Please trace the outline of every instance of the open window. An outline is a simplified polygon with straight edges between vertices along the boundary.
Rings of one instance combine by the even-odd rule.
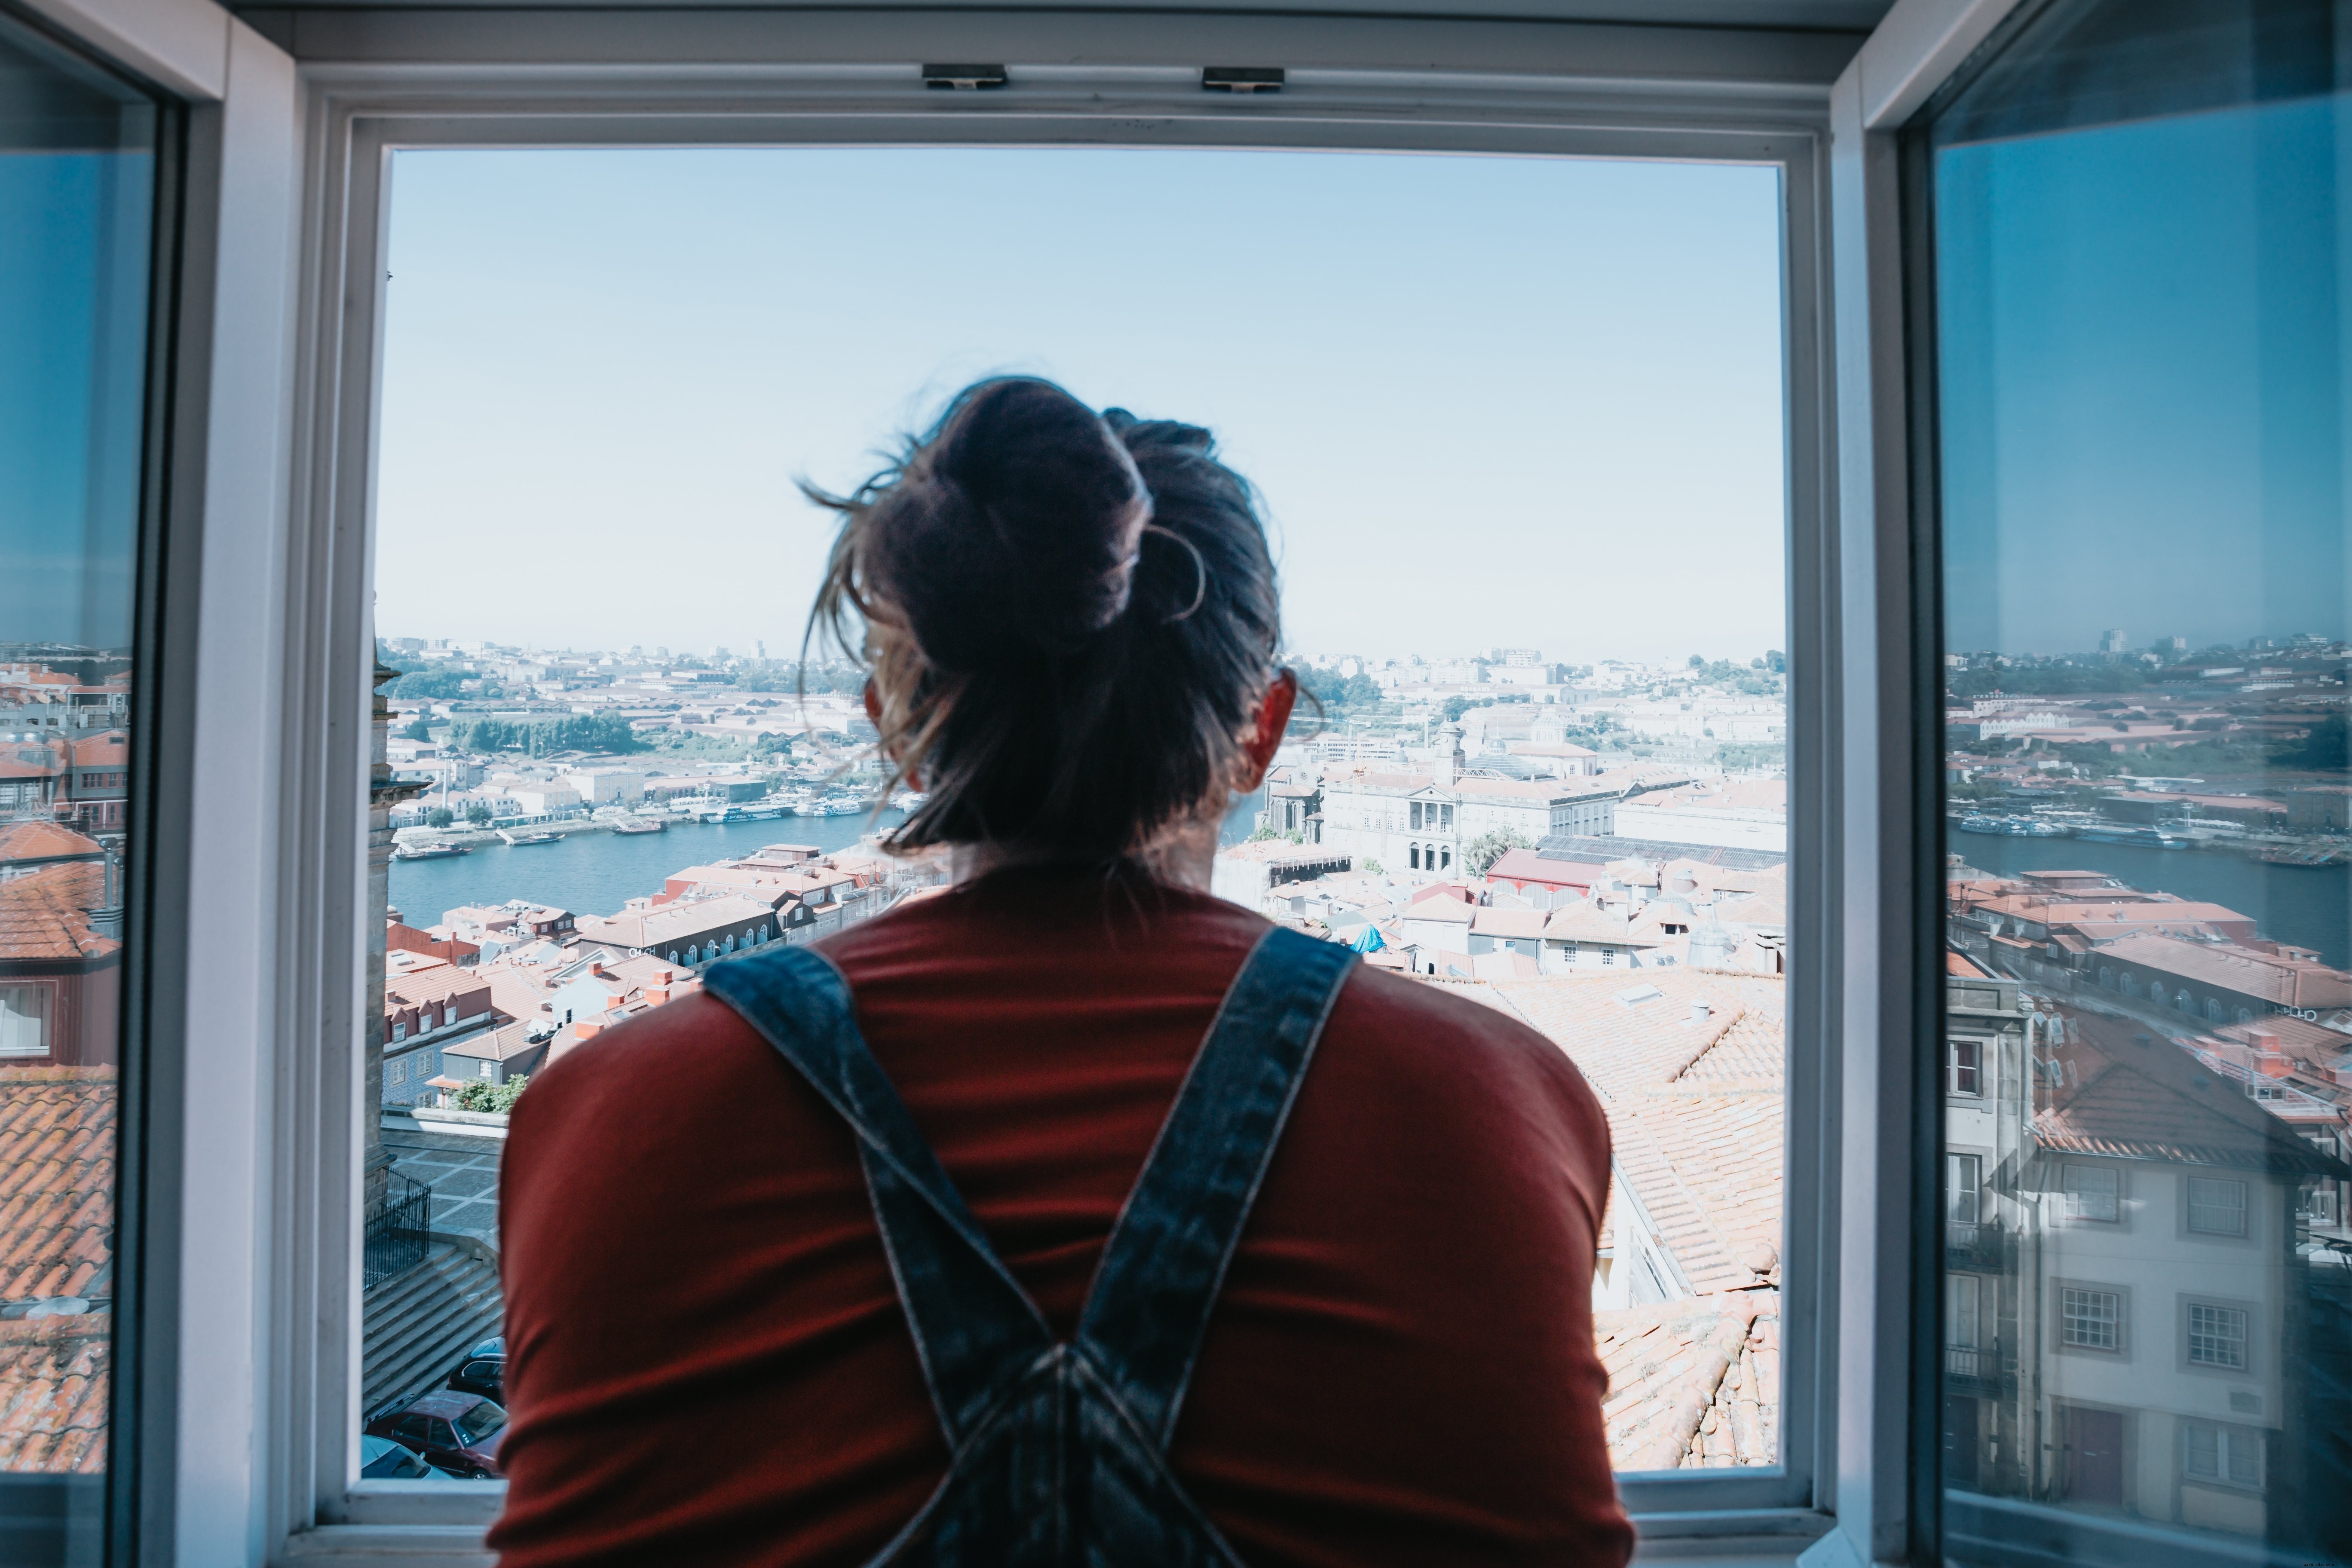
[[[1617,1151],[1595,1313],[1611,1385],[1611,1455],[1667,1509],[1804,1499],[1807,1355],[1783,1333],[1790,1272],[1790,1006],[1805,942],[1791,931],[1790,565],[1788,231],[1803,169],[1756,144],[1684,157],[1418,155],[1401,146],[972,145],[959,117],[930,117],[898,145],[551,147],[435,147],[432,122],[359,123],[384,253],[371,542],[375,748],[368,778],[367,998],[352,1055],[361,1124],[360,1433],[434,1459],[425,1424],[452,1397],[496,1400],[499,1317],[495,1174],[507,1111],[536,1072],[609,1027],[695,992],[711,963],[877,916],[944,874],[882,842],[910,802],[888,795],[853,669],[801,639],[834,524],[793,490],[794,477],[842,494],[965,380],[993,372],[1048,374],[1095,404],[1203,422],[1263,491],[1286,588],[1286,654],[1309,693],[1263,790],[1232,804],[1215,879],[1223,897],[1524,1019],[1554,1039],[1606,1097]],[[953,213],[954,244],[903,218]]]
[[[2067,0],[2026,9],[1908,132],[1921,492],[1937,527],[1945,858],[1940,919],[1954,1015],[1997,1001],[2005,1033],[1984,1060],[1981,1110],[1946,1100],[1945,1140],[1995,1150],[1981,1178],[1999,1247],[1962,1259],[1959,1194],[1948,1188],[1946,1342],[1990,1348],[1972,1376],[1953,1361],[1942,1380],[1943,1548],[1951,1562],[2006,1562],[2026,1539],[2073,1562],[2223,1561],[2337,1560],[2351,1528],[2342,1434],[2352,1422],[2352,1244],[2327,1202],[2346,1184],[2344,1085],[2352,1056],[2352,838],[2347,838],[2347,621],[2341,205],[2336,174],[2346,108],[2333,6],[2209,5],[2175,11]]]

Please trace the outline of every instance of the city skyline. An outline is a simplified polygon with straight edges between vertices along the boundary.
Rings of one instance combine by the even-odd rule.
[[[1560,658],[1712,657],[1786,646],[1778,175],[1770,168],[1330,153],[804,149],[753,152],[403,153],[395,159],[378,522],[381,622],[433,637],[522,636],[559,646],[632,626],[628,642],[796,647],[832,521],[800,500],[793,479],[847,489],[959,384],[987,373],[1047,374],[1091,403],[1207,423],[1265,496],[1293,644],[1396,657],[1412,645],[1479,647],[1497,622],[1542,628]],[[953,253],[898,239],[910,211],[956,214]]]

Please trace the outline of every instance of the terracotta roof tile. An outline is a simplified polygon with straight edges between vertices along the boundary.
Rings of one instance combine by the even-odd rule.
[[[101,1305],[80,1314],[0,1318],[0,1470],[99,1471],[104,1469],[111,1321],[113,1200],[117,1092],[112,1067],[0,1067],[0,1309],[14,1313],[60,1296]]]
[[[1738,1466],[1776,1464],[1780,1371],[1777,1290],[1729,1291],[1638,1308],[1595,1312],[1596,1344],[1610,1380],[1601,1412],[1613,1469],[1633,1471]]]
[[[0,1321],[0,1471],[100,1473],[106,1468],[112,1323],[110,1310]]]
[[[100,857],[104,850],[98,842],[58,824],[43,821],[0,822],[0,862]]]
[[[100,862],[68,860],[0,882],[0,958],[79,960],[102,957],[119,951],[121,942],[93,932],[86,910],[100,906],[104,897],[105,868]]]

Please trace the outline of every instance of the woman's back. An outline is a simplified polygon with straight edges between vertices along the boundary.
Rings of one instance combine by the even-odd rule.
[[[1219,1297],[1170,1454],[1178,1479],[1248,1563],[1620,1563],[1632,1539],[1608,1479],[1588,1300],[1609,1156],[1606,1126],[1591,1093],[1557,1048],[1516,1020],[1426,984],[1364,969],[1342,991]],[[509,1563],[860,1563],[891,1540],[947,1473],[943,1442],[846,1127],[751,1028],[713,998],[693,997],[598,1038],[545,1072],[517,1108],[503,1180],[509,1353],[509,1510],[492,1537]],[[1104,1244],[1225,990],[1266,923],[1222,900],[1098,869],[1006,869],[829,939],[822,947],[852,984],[860,1028],[997,1252],[1063,1339],[1073,1331]]]

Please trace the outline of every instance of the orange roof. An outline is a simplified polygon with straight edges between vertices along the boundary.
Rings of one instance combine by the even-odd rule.
[[[74,739],[69,743],[72,761],[77,765],[124,763],[128,754],[127,733],[120,730],[111,730],[90,737]]]
[[[101,844],[61,825],[38,820],[0,824],[0,862],[69,858],[99,858],[104,852]]]
[[[39,1304],[68,1297],[79,1303],[110,1300],[113,1290],[112,1243],[117,1091],[114,1068],[0,1066],[0,1301]],[[94,1473],[105,1469],[112,1314],[104,1309],[0,1321],[0,1470]]]
[[[1601,1410],[1612,1468],[1626,1471],[1776,1464],[1780,1379],[1778,1292],[1769,1289],[1728,1291],[1643,1307],[1594,1313],[1595,1342],[1610,1382]]]
[[[0,1065],[0,1301],[65,1296],[110,1297],[112,1287],[111,1247],[117,1089],[113,1067],[39,1067]]]
[[[87,910],[99,906],[104,895],[104,867],[92,861],[66,861],[0,883],[0,957],[12,960],[43,959],[76,961],[100,958],[120,952],[121,942],[92,931]]]
[[[2060,1052],[2072,1081],[2064,1089],[2038,1085],[2032,1131],[2043,1148],[2062,1152],[2342,1179],[2351,1173],[2342,1160],[2326,1157],[2228,1081],[2211,1077],[2193,1056],[2130,1021],[2095,1016],[2062,1007],[2073,1036]]]
[[[1495,1004],[1517,1014],[1559,1045],[1601,1094],[1611,1126],[1618,1176],[1631,1187],[1656,1236],[1696,1290],[1733,1289],[1756,1283],[1748,1259],[1761,1244],[1779,1249],[1782,1237],[1785,1073],[1782,981],[1776,975],[1695,971],[1679,966],[1633,974],[1619,971],[1494,982],[1487,987]],[[1712,1009],[1705,1019],[1694,1017],[1694,1003],[1705,999]],[[1621,1208],[1612,1220],[1621,1236],[1632,1221]],[[1638,1002],[1622,998],[1654,991]]]
[[[2270,1004],[2313,1008],[2336,1007],[2352,1004],[2352,975],[2311,961],[2281,957],[2227,943],[2191,942],[2163,935],[2131,935],[2113,942],[2097,950],[2099,960],[2131,965],[2259,998]]]
[[[0,1321],[0,1471],[100,1473],[106,1469],[111,1353],[112,1313],[104,1310]]]

